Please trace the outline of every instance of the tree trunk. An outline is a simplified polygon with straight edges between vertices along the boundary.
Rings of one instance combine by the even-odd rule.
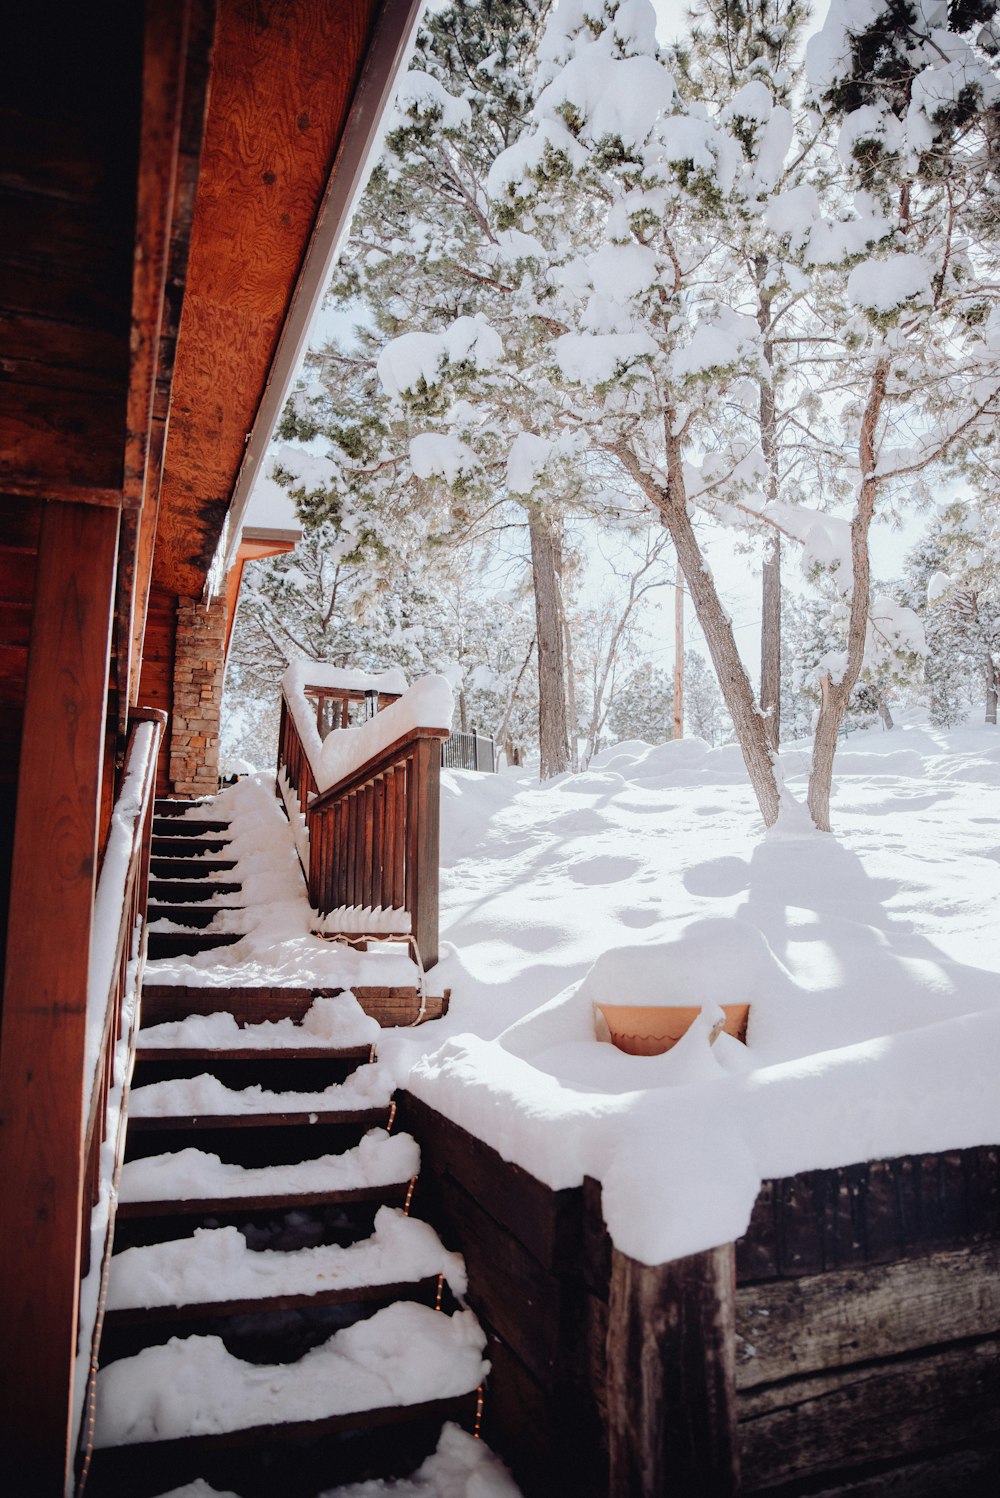
[[[673,714],[673,738],[678,739],[683,738],[684,730],[684,580],[679,560],[676,566],[675,594],[674,637]]]
[[[765,824],[770,827],[777,819],[780,801],[767,725],[758,709],[750,682],[739,654],[730,618],[721,603],[712,577],[704,565],[699,546],[685,504],[669,503],[664,512],[664,522],[670,531],[680,565],[711,655],[726,706],[731,716],[746,766]]]
[[[781,644],[781,537],[776,531],[766,546],[762,579],[761,672],[760,706],[766,720],[768,736],[772,748],[776,753],[780,744]],[[767,467],[767,498],[770,503],[778,498],[778,447],[776,406],[772,376],[774,356],[772,333],[772,299],[761,287],[768,270],[767,258],[762,256],[756,262],[758,286],[758,325],[761,329],[763,358],[767,373],[760,383],[759,418],[762,450]]]
[[[781,539],[777,531],[766,546],[762,583],[761,670],[760,706],[765,718],[769,741],[773,750],[777,751],[780,744],[781,643]]]
[[[676,435],[676,411],[668,406],[664,413],[668,482],[666,489],[647,475],[633,450],[623,441],[611,449],[657,510],[672,540],[677,560],[707,643],[726,707],[730,714],[748,773],[765,825],[775,824],[780,807],[779,787],[769,737],[737,646],[731,620],[721,602],[712,575],[706,567],[689,515],[683,473],[682,439]]]
[[[987,656],[985,661],[986,693],[986,702],[985,723],[997,725],[998,693],[998,672],[991,656]]]
[[[540,777],[543,781],[569,769],[565,667],[557,563],[557,551],[551,523],[539,506],[530,504],[527,508],[531,551],[538,654]]]
[[[888,704],[881,692],[876,692],[876,704],[885,732],[894,729],[894,722]]]
[[[578,737],[578,719],[575,670],[572,646],[572,637],[562,595],[561,580],[562,570],[560,546],[557,554],[559,563],[557,575],[560,581],[559,597],[561,622],[564,646],[564,653],[566,680],[566,693],[569,733],[570,764],[574,772],[580,769]]]
[[[511,691],[501,720],[493,735],[496,742],[506,745],[510,742],[508,734],[508,727],[516,699],[535,648],[536,641],[533,637],[527,652]]]
[[[819,830],[830,831],[830,797],[834,759],[840,723],[863,665],[870,600],[870,565],[868,538],[877,493],[875,436],[885,397],[890,362],[883,357],[876,365],[871,378],[859,439],[859,467],[862,475],[857,504],[851,528],[852,590],[845,670],[836,684],[826,675],[821,682],[822,693],[820,710],[815,734],[808,792],[808,805],[814,823]]]

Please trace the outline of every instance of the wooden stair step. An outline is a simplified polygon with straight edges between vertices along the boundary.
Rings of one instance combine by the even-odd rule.
[[[152,832],[154,841],[161,836],[172,838],[199,838],[208,834],[227,835],[231,834],[231,824],[224,820],[190,819],[154,813]]]
[[[148,907],[147,916],[150,923],[165,919],[180,925],[196,928],[205,928],[210,924],[221,911],[239,911],[246,907],[232,905],[190,906],[192,905],[162,903],[151,897]]]
[[[366,1108],[320,1111],[315,1110],[272,1113],[205,1114],[180,1116],[130,1116],[128,1123],[129,1132],[145,1133],[213,1129],[236,1129],[278,1127],[296,1127],[317,1128],[326,1126],[385,1127],[391,1111],[389,1107]]]
[[[405,1477],[436,1448],[442,1424],[449,1421],[473,1430],[477,1411],[477,1397],[474,1393],[454,1398],[367,1412],[362,1423],[355,1417],[333,1417],[326,1421],[279,1425],[219,1436],[190,1437],[175,1441],[106,1448],[95,1451],[87,1484],[87,1498],[156,1498],[165,1492],[200,1479],[221,1493],[236,1490],[246,1498],[290,1498],[328,1491],[329,1487],[387,1476]]]
[[[291,1424],[303,1432],[368,1427],[386,1405],[397,1411],[421,1406],[430,1395],[435,1401],[474,1394],[484,1375],[485,1335],[471,1310],[448,1314],[420,1304],[395,1302],[330,1335],[290,1361],[275,1363],[232,1353],[218,1334],[166,1340],[107,1366],[98,1376],[96,1443],[99,1447],[137,1442],[153,1444],[207,1435],[212,1439],[248,1436]],[[161,1399],[164,1385],[172,1392],[167,1404]]]
[[[223,1216],[227,1218],[265,1211],[289,1211],[316,1206],[367,1203],[403,1206],[410,1191],[410,1180],[385,1185],[350,1188],[331,1188],[301,1192],[283,1192],[253,1196],[222,1196],[194,1199],[170,1199],[118,1203],[116,1215],[121,1220],[155,1217]]]
[[[137,1065],[142,1062],[173,1062],[196,1063],[202,1062],[241,1063],[250,1061],[265,1062],[278,1062],[302,1060],[325,1060],[355,1062],[371,1061],[375,1046],[331,1047],[313,1045],[289,1046],[272,1049],[261,1047],[163,1047],[144,1045],[140,1040],[135,1053]]]
[[[301,1020],[317,996],[335,996],[344,991],[341,987],[318,988],[270,986],[215,988],[157,983],[153,974],[143,987],[143,1023],[148,1026],[164,1022],[178,1022],[193,1015],[225,1011],[233,1014],[239,1023],[247,1024],[284,1019]],[[364,1011],[377,1020],[383,1028],[413,1025],[419,1012],[419,995],[416,988],[404,985],[380,986],[355,985],[351,990]],[[450,989],[440,995],[428,994],[425,1017],[428,1021],[448,1012]]]
[[[185,880],[198,881],[206,880],[219,873],[230,873],[236,866],[235,861],[215,858],[163,856],[152,850],[150,865],[151,880],[181,881]]]
[[[222,1318],[231,1316],[309,1308],[315,1306],[350,1305],[357,1303],[389,1302],[401,1299],[417,1299],[433,1304],[438,1288],[437,1275],[421,1279],[340,1288],[330,1287],[319,1290],[314,1294],[273,1294],[250,1298],[191,1303],[181,1305],[109,1309],[105,1314],[105,1326],[109,1328],[138,1325],[150,1322],[167,1322]]]
[[[157,797],[154,802],[154,813],[157,817],[164,816],[188,816],[195,808],[211,809],[215,803],[215,797],[205,797],[193,799],[183,799],[167,797]]]
[[[231,837],[208,836],[195,839],[183,836],[161,836],[153,835],[151,847],[151,855],[153,859],[176,858],[184,860],[201,860],[205,853],[218,853],[230,846]]]
[[[192,955],[202,952],[236,944],[242,938],[243,932],[217,933],[194,930],[185,932],[149,930],[147,936],[147,956],[153,960],[176,956]]]
[[[239,883],[201,880],[173,880],[152,878],[149,885],[150,902],[188,906],[192,904],[201,905],[206,909],[222,904],[226,897],[242,894],[242,887]]]

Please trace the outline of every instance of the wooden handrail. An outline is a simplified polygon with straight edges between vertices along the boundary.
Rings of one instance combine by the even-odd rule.
[[[425,970],[432,968],[439,957],[438,910],[440,794],[440,743],[448,737],[447,728],[413,727],[328,789],[318,790],[316,771],[298,731],[294,713],[283,688],[278,753],[279,789],[283,778],[295,801],[289,811],[299,810],[308,836],[308,855],[302,859],[312,905],[322,916],[346,907],[404,911]]]
[[[80,1275],[83,1280],[90,1270],[92,1214],[101,1197],[102,1186],[108,1186],[108,1212],[101,1269],[102,1283],[106,1275],[112,1243],[115,1201],[124,1148],[124,1100],[138,1025],[138,998],[145,955],[150,853],[157,759],[168,716],[163,711],[138,708],[130,712],[130,732],[112,816],[112,829],[98,881],[93,944],[105,944],[105,960],[92,962],[88,1010],[87,1086],[89,1094],[83,1145],[85,1167]],[[91,1355],[91,1381],[96,1371],[96,1352],[100,1341],[103,1299],[101,1295],[92,1328],[81,1327],[79,1356]],[[89,1428],[82,1429],[79,1447],[85,1464],[89,1443]],[[111,1139],[110,1161],[102,1148]],[[117,912],[117,928],[107,924]],[[136,1000],[130,1007],[126,1002],[131,994]]]

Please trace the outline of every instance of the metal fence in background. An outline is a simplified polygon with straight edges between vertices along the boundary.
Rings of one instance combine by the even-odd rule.
[[[442,768],[457,768],[488,773],[496,773],[496,748],[493,738],[479,735],[474,731],[468,732],[453,730],[449,738],[441,746]]]

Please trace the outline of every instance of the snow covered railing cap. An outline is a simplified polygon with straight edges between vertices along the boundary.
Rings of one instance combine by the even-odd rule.
[[[323,662],[300,660],[290,664],[282,678],[282,685],[287,695],[294,691],[306,692],[310,689],[337,692],[363,694],[368,691],[376,691],[383,695],[401,696],[407,689],[406,676],[400,668],[392,667],[380,673],[376,673],[334,666]]]
[[[450,729],[454,706],[452,688],[444,676],[433,675],[423,678],[406,691],[402,672],[392,671],[376,676],[301,661],[289,667],[282,679],[283,696],[291,713],[320,796],[359,771],[392,746],[411,735],[426,731],[446,737]],[[339,729],[322,740],[311,711],[307,691],[330,683],[333,690],[336,676],[373,683],[360,689],[384,692],[396,690],[389,682],[404,684],[401,696],[364,724]]]

